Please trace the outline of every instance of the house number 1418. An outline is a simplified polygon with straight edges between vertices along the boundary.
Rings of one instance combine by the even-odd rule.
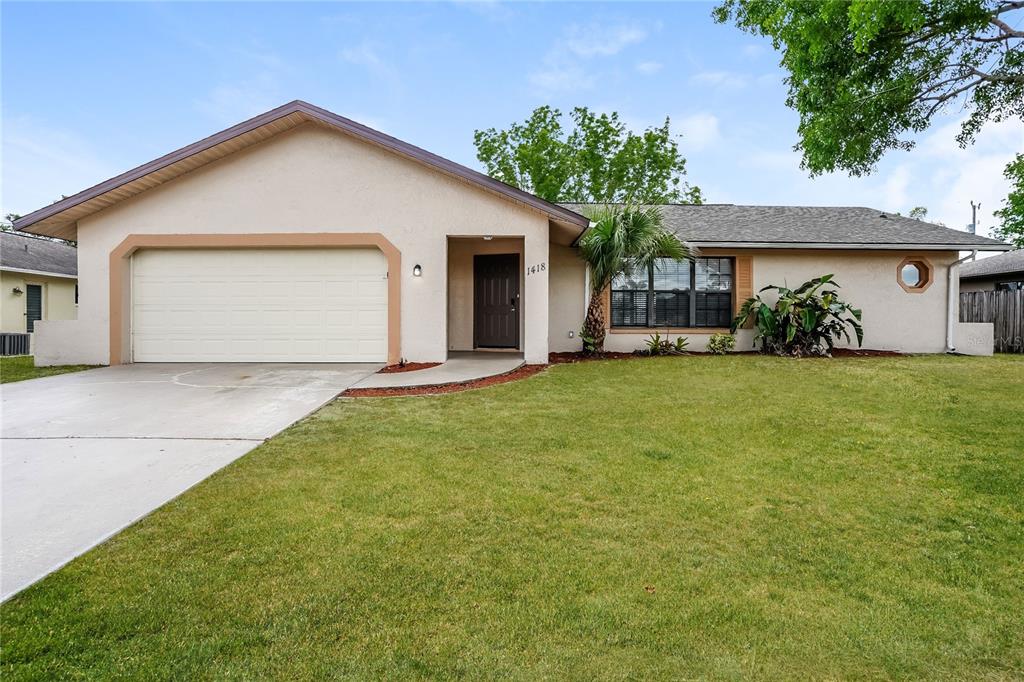
[[[542,262],[542,263],[530,266],[527,269],[527,275],[537,274],[546,270],[546,263]]]

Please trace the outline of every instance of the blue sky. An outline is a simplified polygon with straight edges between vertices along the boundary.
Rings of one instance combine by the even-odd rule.
[[[764,204],[865,205],[905,213],[915,205],[928,206],[931,218],[961,229],[970,219],[969,200],[982,201],[982,234],[1006,192],[1001,169],[1024,144],[1024,126],[1017,120],[989,126],[972,149],[960,150],[954,140],[962,112],[952,110],[920,138],[917,150],[887,155],[876,173],[864,179],[837,175],[811,179],[800,168],[795,151],[797,115],[787,108],[778,57],[768,42],[710,20],[711,4],[512,4],[459,2],[438,4],[8,3],[2,4],[2,212],[25,213],[287,101],[302,98],[477,169],[472,137],[474,129],[506,126],[542,104],[618,111],[629,125],[638,129],[671,117],[689,166],[688,180],[700,186],[709,202]]]

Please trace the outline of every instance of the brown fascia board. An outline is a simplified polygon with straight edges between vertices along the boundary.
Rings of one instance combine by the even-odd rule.
[[[295,100],[177,150],[22,217],[14,222],[15,229],[21,230],[154,172],[288,115],[298,113],[409,158],[543,212],[553,219],[586,228],[590,221],[583,216],[418,147],[301,100]]]

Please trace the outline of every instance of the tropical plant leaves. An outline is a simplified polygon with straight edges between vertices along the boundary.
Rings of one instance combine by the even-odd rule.
[[[854,331],[859,346],[863,344],[863,329],[861,323],[861,311],[840,299],[838,291],[831,289],[819,291],[827,285],[839,288],[832,275],[828,274],[807,281],[795,289],[772,285],[762,288],[758,295],[744,302],[731,326],[732,331],[752,320],[755,327],[755,347],[760,340],[762,352],[796,356],[828,354],[834,347],[834,343],[841,338],[850,341],[850,328]],[[773,290],[777,296],[774,305],[769,305],[759,294]]]

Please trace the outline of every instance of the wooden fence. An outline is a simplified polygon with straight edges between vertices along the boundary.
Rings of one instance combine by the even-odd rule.
[[[993,324],[994,348],[995,352],[1016,353],[1024,353],[1024,290],[1010,291],[986,291],[964,292],[959,295],[960,322],[985,322]]]

